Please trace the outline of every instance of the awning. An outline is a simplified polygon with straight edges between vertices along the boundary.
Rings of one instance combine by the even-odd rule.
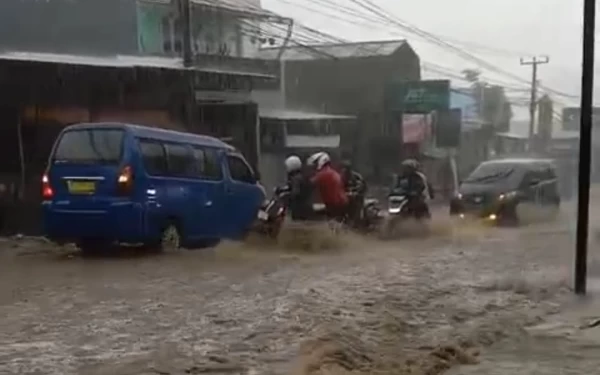
[[[127,55],[99,56],[31,52],[13,51],[4,51],[0,53],[0,60],[10,61],[33,62],[73,65],[103,67],[128,68],[153,68],[175,70],[183,70],[217,74],[242,76],[271,79],[276,77],[274,75],[216,67],[215,66],[187,67],[183,66],[183,59],[178,57]]]
[[[259,108],[259,114],[260,118],[278,120],[351,120],[356,118],[355,116],[327,114],[312,112],[301,111],[280,109],[273,109]]]

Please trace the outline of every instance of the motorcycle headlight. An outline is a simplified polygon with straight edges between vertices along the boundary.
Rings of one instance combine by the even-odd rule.
[[[513,199],[517,196],[517,192],[516,191],[512,191],[510,192],[504,193],[499,195],[498,198],[498,199],[502,201],[507,200]]]
[[[455,194],[455,198],[459,200],[462,200],[463,196],[461,193],[457,192]]]

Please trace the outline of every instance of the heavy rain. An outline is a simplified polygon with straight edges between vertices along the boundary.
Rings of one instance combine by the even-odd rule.
[[[5,0],[0,3],[0,280],[0,374],[121,375],[239,374],[244,375],[352,375],[593,374],[600,364],[600,255],[600,142],[595,135],[600,111],[593,98],[595,0],[424,1],[412,3],[382,0]]]

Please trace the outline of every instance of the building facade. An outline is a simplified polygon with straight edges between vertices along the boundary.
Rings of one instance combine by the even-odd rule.
[[[98,55],[131,54],[181,55],[182,43],[181,37],[183,28],[178,12],[179,0],[53,0],[49,1],[29,0],[5,0],[0,2],[0,50],[9,50]],[[260,0],[246,0],[242,2],[231,0],[189,0],[191,8],[191,21],[192,47],[195,54],[220,55],[234,57],[255,57],[263,39],[259,25],[261,21],[288,22],[287,20],[260,8]]]
[[[252,57],[256,56],[261,44],[262,37],[259,24],[259,20],[267,18],[279,18],[269,12],[262,10],[259,0],[249,0],[241,3],[230,0],[190,0],[192,24],[191,28],[192,48],[195,54],[217,55],[231,57]],[[138,49],[141,53],[181,55],[183,28],[175,6],[170,0],[138,0],[136,10],[136,15],[138,43]]]
[[[351,140],[351,153],[343,156],[354,161],[356,165],[373,179],[386,175],[386,171],[377,169],[384,164],[382,159],[393,159],[390,164],[399,164],[399,150],[402,146],[400,138],[396,138],[398,131],[392,128],[386,115],[384,98],[386,85],[393,80],[409,80],[414,81],[420,79],[420,63],[418,55],[405,40],[366,42],[293,46],[287,47],[281,56],[282,89],[286,108],[311,112],[351,116],[355,118],[355,131]],[[259,56],[266,59],[276,59],[280,57],[280,48],[263,48]]]

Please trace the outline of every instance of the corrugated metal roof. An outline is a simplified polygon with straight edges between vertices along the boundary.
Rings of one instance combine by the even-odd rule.
[[[312,136],[307,135],[288,135],[286,138],[286,147],[293,148],[338,148],[340,145],[340,135]]]
[[[284,60],[312,60],[332,58],[368,57],[375,56],[387,56],[392,54],[407,42],[404,40],[392,40],[390,41],[378,41],[332,44],[305,45],[301,46],[290,46],[286,48],[282,57]],[[280,49],[279,47],[270,47],[259,50],[258,58],[269,59],[277,59]]]
[[[154,56],[131,56],[125,55],[103,56],[94,56],[66,54],[31,52],[11,51],[0,52],[0,60],[28,61],[78,65],[96,66],[103,67],[150,67],[172,69],[183,69],[183,63],[181,58],[162,57]]]
[[[254,2],[247,0],[190,0],[193,4],[223,9],[232,11],[249,13],[247,14],[252,15],[267,17],[272,17],[281,18],[281,16],[269,11],[264,9],[260,6],[260,2]]]
[[[318,113],[294,110],[259,108],[259,116],[266,119],[285,120],[316,120],[351,119],[355,119],[355,116],[339,115]]]
[[[263,9],[260,4],[260,1],[246,0],[189,0],[192,4],[235,12],[245,13],[249,16],[272,18],[282,20],[288,20],[288,18],[283,17],[273,12]],[[172,0],[140,0],[147,3],[155,3],[168,5],[172,3]]]
[[[234,70],[216,67],[200,67],[188,68],[184,67],[182,58],[173,57],[151,56],[128,55],[98,56],[30,52],[10,51],[0,51],[0,60],[25,61],[89,66],[130,68],[139,67],[158,68],[176,70],[193,70],[201,72],[220,74],[225,74],[265,78],[274,78],[273,75]]]

